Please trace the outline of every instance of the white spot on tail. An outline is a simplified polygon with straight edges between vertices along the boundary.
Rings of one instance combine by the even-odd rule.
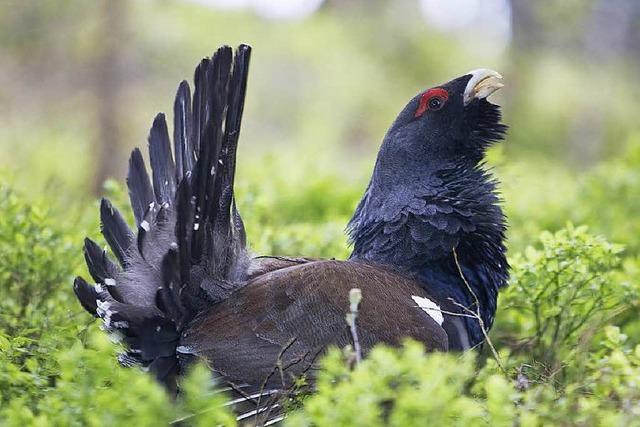
[[[107,332],[108,337],[112,343],[117,344],[121,343],[124,338],[123,334],[117,330],[109,329],[105,328],[107,327],[103,325],[102,324],[101,329]]]
[[[184,354],[195,354],[193,349],[187,346],[181,345],[176,348],[176,352]]]
[[[112,322],[112,324],[114,328],[125,329],[129,327],[129,325],[127,321],[123,320],[119,321],[116,321]]]
[[[101,301],[100,299],[96,300],[96,305],[97,307],[96,312],[101,318],[109,312],[110,306],[109,302],[105,301]]]
[[[431,317],[440,325],[442,325],[444,318],[440,306],[431,300],[425,297],[412,296],[412,298],[418,306],[420,308],[424,311]]]
[[[112,278],[105,278],[104,280],[104,284],[107,286],[116,286],[116,281]]]
[[[111,321],[111,315],[118,313],[115,311],[110,309],[111,304],[107,301],[96,300],[97,309],[96,310],[96,314],[103,319],[105,328],[110,329],[112,328]]]
[[[144,220],[140,223],[140,227],[146,231],[148,232],[150,229],[150,225],[148,221]]]

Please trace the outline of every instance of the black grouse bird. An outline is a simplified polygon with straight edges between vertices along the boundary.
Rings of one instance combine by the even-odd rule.
[[[243,223],[236,207],[233,190],[237,146],[247,83],[250,47],[241,44],[234,55],[230,47],[221,47],[211,58],[203,59],[196,69],[193,96],[186,81],[180,83],[174,103],[173,154],[165,115],[157,114],[149,134],[150,178],[139,149],[132,151],[127,182],[137,230],[133,232],[109,201],[101,200],[102,232],[118,263],[89,238],[85,242],[84,255],[95,286],[78,277],[74,284],[75,293],[86,310],[103,320],[105,329],[119,336],[128,350],[120,356],[122,364],[145,366],[167,385],[175,386],[175,379],[194,358],[204,359],[220,377],[250,398],[288,386],[304,372],[312,382],[314,361],[330,345],[345,346],[353,340],[344,316],[349,310],[349,289],[360,288],[363,296],[356,322],[363,353],[379,342],[396,345],[406,336],[422,342],[429,351],[465,350],[480,344],[495,315],[498,290],[507,283],[508,273],[504,242],[505,221],[496,192],[496,181],[482,165],[486,148],[502,139],[507,127],[500,123],[500,109],[485,98],[502,86],[499,73],[482,68],[416,95],[404,107],[384,137],[370,182],[347,228],[354,251],[346,261],[252,255],[247,247]],[[278,361],[284,375],[273,372]]]

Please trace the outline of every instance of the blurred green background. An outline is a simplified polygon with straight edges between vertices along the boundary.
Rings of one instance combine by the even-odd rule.
[[[91,2],[80,0],[4,1],[0,4],[0,177],[29,198],[49,193],[48,203],[60,206],[64,211],[83,206],[104,192],[103,184],[108,177],[123,183],[128,153],[135,146],[144,146],[150,121],[157,111],[171,112],[173,95],[180,79],[190,80],[195,64],[219,45],[247,43],[254,47],[246,111],[239,155],[239,198],[250,226],[250,236],[260,250],[267,230],[250,224],[283,224],[336,221],[327,231],[335,241],[367,182],[382,135],[406,101],[419,91],[481,67],[495,68],[504,74],[506,87],[493,98],[504,107],[504,119],[511,127],[507,142],[491,152],[489,161],[502,178],[507,210],[518,233],[511,232],[511,243],[519,248],[530,233],[591,215],[576,208],[576,199],[591,186],[582,184],[598,165],[640,144],[638,112],[640,57],[640,3],[633,0],[550,0],[535,2],[520,0],[297,0],[277,1],[255,0],[107,0]],[[606,196],[630,199],[630,194],[611,194],[607,189]]]

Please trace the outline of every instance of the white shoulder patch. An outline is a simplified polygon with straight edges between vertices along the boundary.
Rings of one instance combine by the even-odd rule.
[[[431,317],[441,326],[444,320],[443,314],[442,314],[440,306],[431,300],[425,297],[412,296],[412,298],[418,306],[420,308],[424,311]]]

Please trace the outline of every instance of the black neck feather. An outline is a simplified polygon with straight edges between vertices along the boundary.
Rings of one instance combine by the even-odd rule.
[[[388,264],[418,276],[430,293],[435,294],[443,301],[450,299],[476,312],[476,298],[479,305],[479,311],[487,328],[491,326],[495,312],[498,289],[506,285],[508,273],[504,242],[506,226],[496,190],[496,182],[482,166],[461,162],[448,165],[433,173],[411,174],[413,178],[408,182],[390,187],[382,181],[377,166],[368,188],[348,226],[350,240],[353,245],[352,259]],[[472,345],[482,342],[483,337],[477,321],[465,319]],[[459,306],[460,312],[466,311]]]

